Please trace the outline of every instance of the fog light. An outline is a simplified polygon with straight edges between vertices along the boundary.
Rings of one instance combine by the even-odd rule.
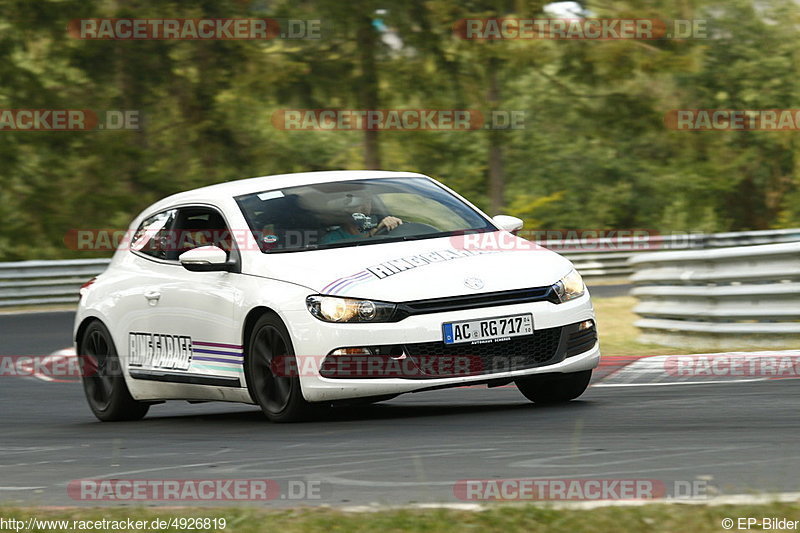
[[[580,331],[590,329],[594,327],[594,321],[592,320],[587,320],[580,323],[578,329]]]
[[[330,355],[335,356],[358,355],[372,355],[372,351],[366,347],[352,347],[348,348],[343,348],[337,349],[331,352]]]

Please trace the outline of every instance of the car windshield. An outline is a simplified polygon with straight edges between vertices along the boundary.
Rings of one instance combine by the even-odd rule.
[[[467,232],[495,231],[495,227],[476,211],[430,179],[409,177],[329,182],[267,191],[235,197],[262,251],[266,253],[288,252],[382,243],[401,240],[411,240],[447,236]]]

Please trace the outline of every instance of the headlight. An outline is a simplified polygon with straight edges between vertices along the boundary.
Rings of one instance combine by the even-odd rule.
[[[559,299],[562,303],[582,296],[585,292],[585,286],[581,276],[577,271],[574,269],[552,286]]]
[[[317,318],[326,322],[389,322],[394,315],[396,304],[368,300],[343,298],[329,296],[313,295],[307,297],[306,304],[309,311]]]

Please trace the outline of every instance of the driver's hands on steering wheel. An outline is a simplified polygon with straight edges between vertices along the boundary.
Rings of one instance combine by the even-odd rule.
[[[388,216],[383,218],[377,226],[370,231],[370,236],[373,236],[381,232],[386,232],[391,231],[396,228],[404,222],[400,219],[393,216]]]

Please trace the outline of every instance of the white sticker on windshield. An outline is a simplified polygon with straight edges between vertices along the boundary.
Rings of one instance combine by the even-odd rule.
[[[283,192],[279,190],[275,191],[271,191],[258,194],[258,198],[263,201],[272,199],[285,197],[284,196]]]

